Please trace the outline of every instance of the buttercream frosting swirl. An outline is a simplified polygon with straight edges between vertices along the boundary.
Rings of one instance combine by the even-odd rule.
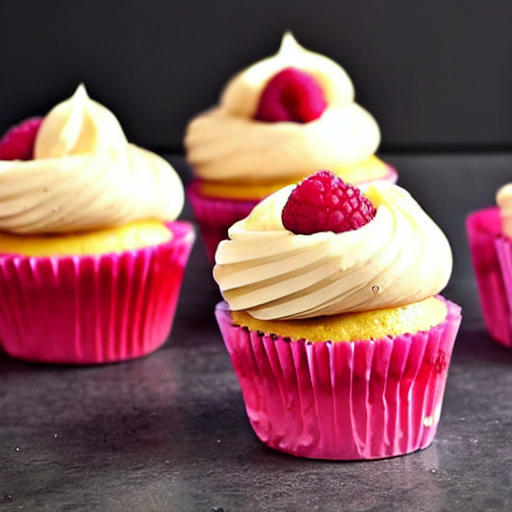
[[[198,177],[208,180],[272,180],[310,174],[315,169],[328,168],[335,172],[351,166],[374,154],[380,142],[380,132],[377,122],[367,111],[354,101],[354,87],[349,77],[342,67],[327,57],[307,50],[298,44],[290,33],[285,33],[278,53],[256,63],[238,74],[229,81],[222,94],[218,105],[194,118],[188,125],[184,141],[188,160]],[[269,123],[253,120],[260,96],[267,82],[277,73],[288,67],[295,67],[312,74],[323,90],[327,101],[327,108],[319,118],[307,123],[280,122]]]
[[[294,185],[285,188],[268,197],[255,207],[249,216],[233,225],[229,231],[230,240],[222,241],[217,250],[214,276],[226,301],[232,310],[245,310],[254,317],[261,320],[284,319],[298,319],[399,306],[416,302],[437,294],[446,286],[452,272],[452,255],[450,246],[444,234],[407,191],[398,186],[376,181],[365,188],[364,193],[376,207],[376,215],[369,223],[359,229],[342,233],[321,232],[310,235],[297,235],[285,229],[281,220],[281,213]]]
[[[152,220],[171,221],[176,219],[181,212],[184,202],[183,186],[177,173],[167,161],[155,154],[129,143],[117,119],[110,110],[89,98],[84,86],[80,85],[72,97],[54,107],[45,117],[36,137],[33,161],[0,161],[0,230],[22,234],[60,233],[119,226],[138,220]]]

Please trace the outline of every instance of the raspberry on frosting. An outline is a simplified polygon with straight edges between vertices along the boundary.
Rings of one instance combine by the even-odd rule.
[[[311,74],[293,67],[288,67],[274,75],[266,85],[261,95],[255,119],[264,122],[278,122],[286,121],[302,123],[306,123],[319,118],[327,107],[327,103],[322,88]]]
[[[42,122],[42,118],[37,117],[28,119],[8,130],[0,140],[0,160],[29,160],[33,159],[33,153],[36,136]]]
[[[371,201],[362,194],[361,190],[346,183],[340,178],[329,171],[321,170],[300,182],[291,193],[282,211],[282,221],[285,228],[293,233],[307,235],[319,232],[331,231],[337,233],[358,229],[368,223],[375,217],[376,210]]]

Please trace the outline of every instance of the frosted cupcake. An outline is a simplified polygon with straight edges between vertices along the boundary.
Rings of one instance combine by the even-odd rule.
[[[223,91],[218,105],[192,119],[187,128],[184,141],[186,156],[196,178],[187,190],[211,260],[219,240],[226,238],[228,226],[247,215],[262,198],[286,185],[296,183],[317,169],[327,167],[349,183],[360,183],[377,180],[396,181],[397,172],[374,154],[380,144],[380,129],[374,118],[354,100],[354,87],[349,77],[342,67],[326,56],[303,49],[288,32],[284,36],[278,53],[247,68],[232,78]]]
[[[458,306],[439,295],[451,276],[452,258],[450,247],[443,233],[406,191],[385,181],[369,185],[362,193],[324,170],[293,186],[286,187],[263,200],[248,217],[231,226],[229,238],[218,245],[214,275],[225,300],[216,307],[216,316],[242,390],[248,417],[257,436],[270,447],[301,457],[344,460],[382,458],[405,454],[431,445],[439,422],[452,349],[461,318]]]
[[[177,220],[184,203],[183,186],[175,170],[159,156],[128,143],[121,127],[113,113],[88,97],[84,87],[80,86],[71,98],[57,105],[42,119],[32,119],[11,130],[0,140],[0,342],[3,349],[13,357],[36,362],[71,364],[107,363],[141,356],[156,350],[166,339],[171,328],[184,270],[195,236],[191,224]]]
[[[497,205],[482,209],[471,213],[466,220],[466,226],[469,242],[470,251],[477,282],[482,312],[487,329],[492,338],[499,343],[507,347],[512,347],[512,219],[512,183],[500,188],[496,195]]]

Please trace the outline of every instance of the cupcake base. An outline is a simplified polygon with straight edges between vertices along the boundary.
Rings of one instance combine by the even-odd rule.
[[[477,283],[482,313],[486,327],[491,337],[499,343],[512,349],[512,306],[510,302],[512,298],[512,265],[511,260],[512,248],[510,242],[502,237],[500,212],[498,207],[489,207],[470,214],[466,220],[466,227],[473,266]]]
[[[407,454],[427,447],[432,443],[438,426],[452,349],[461,320],[460,307],[446,300],[448,313],[445,321],[427,331],[373,340],[311,343],[248,330],[232,324],[229,308],[224,301],[216,306],[216,317],[240,384],[249,420],[258,438],[269,447],[297,456],[320,459],[345,460],[362,460],[384,458]]]
[[[15,255],[0,255],[0,342],[3,350],[13,357],[32,362],[63,364],[92,364],[116,362],[143,356],[155,350],[163,344],[171,329],[185,268],[195,237],[191,224],[179,221],[167,224],[174,234],[172,240],[161,245],[130,251],[94,256],[48,257],[30,257]]]

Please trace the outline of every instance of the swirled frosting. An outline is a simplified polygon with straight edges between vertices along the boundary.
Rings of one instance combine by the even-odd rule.
[[[117,119],[110,110],[89,98],[84,86],[80,85],[72,97],[53,108],[44,119],[36,138],[33,161],[0,161],[0,230],[20,234],[62,233],[119,226],[138,220],[173,221],[182,211],[184,200],[183,186],[177,173],[167,161],[155,154],[129,143]]]
[[[449,244],[444,234],[406,190],[388,183],[377,182],[368,186],[364,192],[377,209],[374,219],[359,229],[342,233],[321,232],[310,235],[296,235],[285,229],[281,220],[281,212],[294,186],[287,187],[263,200],[248,217],[234,224],[229,231],[230,240],[222,241],[217,250],[214,275],[222,294],[232,310],[244,310],[257,319],[264,320],[314,318],[318,316],[393,307],[414,303],[439,293],[447,285],[452,269],[452,256]]]
[[[502,231],[505,236],[512,238],[512,182],[503,186],[497,191],[496,196],[496,202],[500,210],[500,214],[502,226]]]
[[[284,36],[278,53],[255,64],[244,70],[230,80],[221,95],[219,105],[196,117],[188,125],[184,141],[188,160],[198,177],[207,180],[235,180],[240,177],[244,182],[282,179],[299,175],[307,175],[319,168],[328,168],[337,173],[374,154],[380,142],[380,131],[377,123],[369,113],[354,101],[354,89],[351,80],[341,66],[325,56],[306,50],[297,43],[291,34],[287,32]],[[296,67],[313,75],[323,90],[327,101],[327,108],[318,119],[304,124],[289,122],[267,123],[253,120],[260,96],[267,82],[278,72],[288,67]]]

